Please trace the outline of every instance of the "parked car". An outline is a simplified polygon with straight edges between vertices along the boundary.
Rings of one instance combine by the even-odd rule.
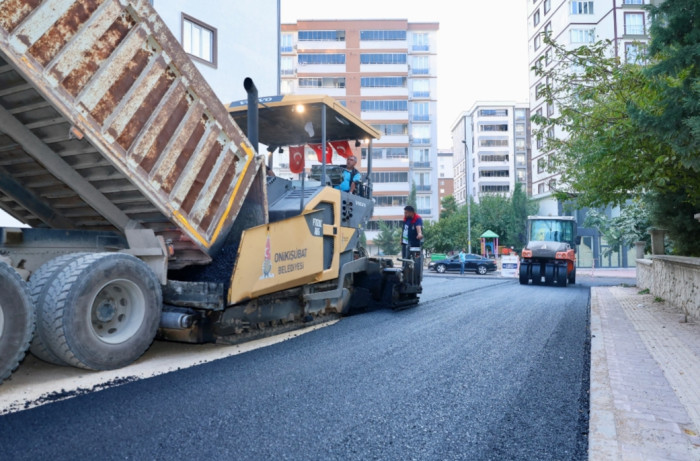
[[[465,271],[474,271],[479,274],[484,275],[497,269],[496,261],[474,254],[466,254]],[[460,271],[460,264],[459,255],[455,255],[443,260],[430,262],[428,268],[442,274],[447,271]]]

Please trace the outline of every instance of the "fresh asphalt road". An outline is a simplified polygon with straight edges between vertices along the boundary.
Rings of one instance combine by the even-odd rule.
[[[590,284],[616,284],[619,280],[583,279],[568,288],[518,285],[517,280],[488,276],[426,275],[422,300],[416,308],[397,312],[381,310],[345,318],[338,323],[285,342],[232,357],[0,417],[0,460],[136,459],[309,460],[354,459],[587,460],[588,356],[588,310]]]

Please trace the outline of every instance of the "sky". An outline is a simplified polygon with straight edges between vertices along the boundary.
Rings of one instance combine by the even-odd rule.
[[[462,112],[468,110],[476,101],[505,101],[528,102],[527,0],[352,0],[348,2],[333,0],[281,0],[281,23],[291,23],[306,19],[406,19],[410,22],[438,22],[437,68],[438,90],[437,101],[438,149],[452,149],[450,129]]]

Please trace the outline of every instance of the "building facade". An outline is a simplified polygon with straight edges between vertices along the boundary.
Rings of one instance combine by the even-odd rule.
[[[443,212],[442,201],[445,197],[454,196],[454,170],[453,151],[450,149],[439,149],[437,153],[437,189],[439,213]]]
[[[528,47],[530,68],[543,57],[544,66],[556,66],[556,61],[547,58],[551,52],[542,39],[545,34],[566,47],[571,49],[604,40],[611,40],[613,44],[611,52],[622,60],[628,62],[637,60],[640,44],[648,42],[649,17],[643,5],[661,3],[657,0],[585,0],[528,0]],[[550,160],[549,153],[542,151],[542,143],[533,139],[531,143],[531,195],[539,202],[539,215],[549,215],[576,214],[582,243],[577,250],[577,264],[583,267],[607,267],[630,266],[635,264],[634,251],[631,247],[618,252],[606,253],[607,244],[596,229],[582,227],[587,210],[565,211],[563,205],[553,197],[552,190],[559,182],[560,176],[547,170]],[[537,89],[548,83],[530,71],[530,110],[533,115],[554,116],[558,114],[556,104],[548,105]],[[619,209],[605,209],[605,213],[611,216],[619,215]],[[562,137],[563,133],[556,129],[547,136]]]
[[[603,40],[611,40],[613,44],[613,52],[623,60],[636,60],[639,45],[648,41],[648,30],[649,18],[643,7],[651,0],[588,0],[584,1],[572,0],[534,0],[528,2],[529,63],[531,68],[543,56],[548,57],[549,49],[542,41],[543,34],[547,34],[557,42],[569,48],[573,48]],[[546,171],[549,160],[547,153],[541,150],[542,145],[533,139],[531,164],[532,180],[532,196],[540,202],[540,215],[558,215],[561,207],[552,196],[552,188],[556,186],[559,176]],[[530,109],[532,114],[551,116],[557,114],[557,105],[547,105],[537,88],[547,83],[530,71]],[[557,64],[550,59],[545,59],[544,63],[549,67]],[[564,136],[560,131],[554,131],[551,136]]]
[[[428,220],[438,219],[439,205],[436,191],[437,175],[437,23],[410,23],[405,20],[305,20],[281,25],[281,94],[325,94],[335,98],[383,134],[381,139],[373,142],[371,153],[367,144],[355,149],[359,168],[364,173],[368,155],[373,156],[371,177],[375,202],[374,216],[366,232],[370,253],[377,252],[371,243],[378,233],[380,221],[400,227],[403,217],[403,207],[407,204],[412,188],[416,191],[417,212]]]
[[[458,205],[466,204],[468,197],[472,197],[477,204],[481,196],[497,194],[511,196],[517,182],[522,184],[523,190],[527,190],[529,162],[530,116],[528,103],[502,102],[477,102],[467,111],[462,113],[451,127],[454,156],[454,195]]]
[[[250,5],[239,2],[223,2],[215,0],[150,0],[150,2],[220,99],[225,104],[248,97],[242,83],[246,77],[252,77],[261,96],[279,94],[279,46],[280,0],[260,0]]]

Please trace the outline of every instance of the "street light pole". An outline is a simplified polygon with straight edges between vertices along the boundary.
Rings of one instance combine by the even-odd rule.
[[[466,116],[464,118],[464,134],[465,134],[463,142],[464,146],[465,166],[465,173],[466,179],[465,184],[466,190],[466,194],[468,221],[468,252],[471,253],[471,212],[470,181],[470,171],[468,155],[467,137]]]

